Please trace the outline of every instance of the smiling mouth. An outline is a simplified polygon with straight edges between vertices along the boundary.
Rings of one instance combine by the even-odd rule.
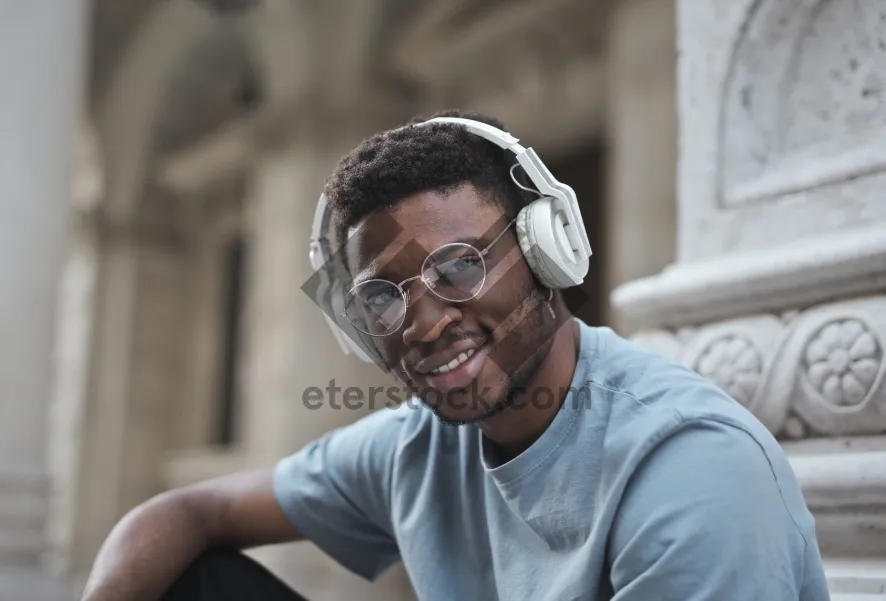
[[[428,387],[444,393],[455,390],[466,390],[478,378],[484,367],[490,348],[488,344],[484,344],[479,347],[466,350],[446,364],[420,375],[420,380]]]

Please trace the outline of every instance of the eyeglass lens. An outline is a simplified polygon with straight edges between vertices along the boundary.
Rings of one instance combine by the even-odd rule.
[[[486,272],[484,259],[477,249],[468,244],[454,243],[439,248],[428,256],[423,265],[421,275],[426,286],[441,299],[454,302],[464,302],[477,295],[485,282]],[[388,280],[375,279],[360,283],[347,294],[345,315],[357,329],[372,336],[386,336],[400,328],[406,316],[407,301],[401,288]]]

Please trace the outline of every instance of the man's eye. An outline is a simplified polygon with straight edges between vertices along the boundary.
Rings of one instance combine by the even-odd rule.
[[[441,273],[445,274],[453,274],[461,272],[474,266],[477,262],[476,258],[472,257],[465,257],[461,258],[455,259],[446,262],[438,267]]]
[[[373,294],[368,300],[368,304],[378,306],[390,303],[393,299],[393,295],[389,292],[382,292],[384,293]]]

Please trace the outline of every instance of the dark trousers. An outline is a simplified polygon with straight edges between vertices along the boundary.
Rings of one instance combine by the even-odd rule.
[[[206,551],[192,563],[164,596],[161,601],[307,601],[303,597],[287,586],[263,566],[241,552],[232,549],[220,548]]]

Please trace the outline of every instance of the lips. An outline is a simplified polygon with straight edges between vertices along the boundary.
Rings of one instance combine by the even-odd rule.
[[[459,360],[460,356],[476,350],[482,345],[473,340],[468,339],[459,341],[451,345],[441,352],[437,353],[418,362],[414,367],[414,371],[421,375],[430,375],[433,370],[443,368],[455,361]]]
[[[480,374],[484,366],[490,350],[489,346],[485,344],[479,347],[474,344],[464,350],[465,346],[460,344],[447,349],[445,356],[441,355],[426,360],[420,364],[417,370],[420,382],[426,387],[443,392],[459,389],[467,389]],[[454,367],[450,367],[453,363]]]

